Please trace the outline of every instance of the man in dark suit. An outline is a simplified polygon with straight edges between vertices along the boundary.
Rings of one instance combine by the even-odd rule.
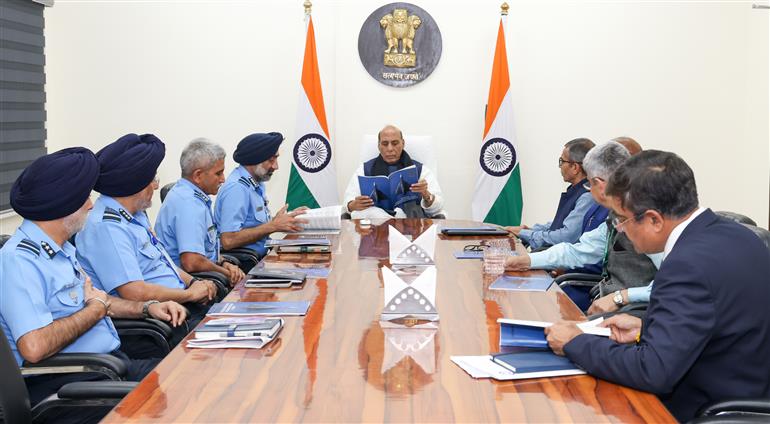
[[[770,396],[770,318],[767,309],[770,299],[770,251],[751,231],[698,206],[697,192],[693,172],[684,161],[672,152],[646,151],[633,157],[612,175],[606,190],[617,218],[614,223],[618,231],[624,231],[639,253],[664,252],[664,258],[653,285],[648,313],[644,321],[624,314],[613,317],[603,323],[613,331],[610,339],[580,333],[573,323],[561,322],[546,330],[549,345],[556,353],[564,354],[591,374],[607,380],[657,394],[678,420],[687,421],[704,405],[721,399]]]

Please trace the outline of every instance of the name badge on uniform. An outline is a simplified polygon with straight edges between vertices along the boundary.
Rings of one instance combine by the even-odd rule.
[[[78,301],[78,295],[76,291],[75,290],[71,290],[73,291],[70,291],[69,295],[73,302],[77,303]]]
[[[256,208],[256,212],[260,212],[265,208],[261,206]]]

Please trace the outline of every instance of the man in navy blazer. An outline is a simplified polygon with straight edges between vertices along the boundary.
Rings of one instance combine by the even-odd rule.
[[[674,153],[650,150],[636,155],[612,175],[606,190],[617,218],[614,223],[618,231],[624,231],[639,253],[665,253],[652,289],[649,309],[644,320],[623,314],[604,321],[612,333],[610,339],[584,334],[572,323],[561,322],[546,330],[549,345],[556,353],[564,354],[592,375],[624,385],[657,394],[678,420],[685,421],[693,417],[698,409],[709,403],[723,399],[770,396],[770,320],[767,309],[770,304],[770,251],[751,231],[698,206],[697,192],[692,169]]]

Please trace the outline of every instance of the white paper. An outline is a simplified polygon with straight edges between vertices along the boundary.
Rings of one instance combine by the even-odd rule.
[[[431,265],[436,264],[434,260],[437,229],[435,225],[432,225],[415,240],[411,241],[405,236],[392,226],[389,226],[389,256],[391,265]]]
[[[516,378],[515,373],[493,362],[491,355],[483,355],[481,356],[450,356],[451,360],[474,378],[493,378],[497,380],[511,380]]]
[[[304,231],[326,231],[331,230],[338,231],[341,227],[341,218],[342,208],[341,205],[306,210],[305,213],[296,218],[306,220],[309,222],[302,225]]]

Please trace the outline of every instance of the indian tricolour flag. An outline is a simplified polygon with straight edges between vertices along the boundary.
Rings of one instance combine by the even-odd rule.
[[[335,167],[334,165],[319,73],[313,24],[311,16],[306,13],[306,41],[302,71],[300,96],[297,119],[297,137],[292,149],[292,162],[286,200],[290,210],[303,205],[313,208],[339,205]]]
[[[486,113],[483,139],[479,160],[480,168],[475,186],[472,207],[472,216],[474,220],[503,225],[520,225],[522,209],[522,197],[520,169],[516,147],[508,65],[507,60],[504,28],[507,16],[504,14],[501,19],[498,32]]]

